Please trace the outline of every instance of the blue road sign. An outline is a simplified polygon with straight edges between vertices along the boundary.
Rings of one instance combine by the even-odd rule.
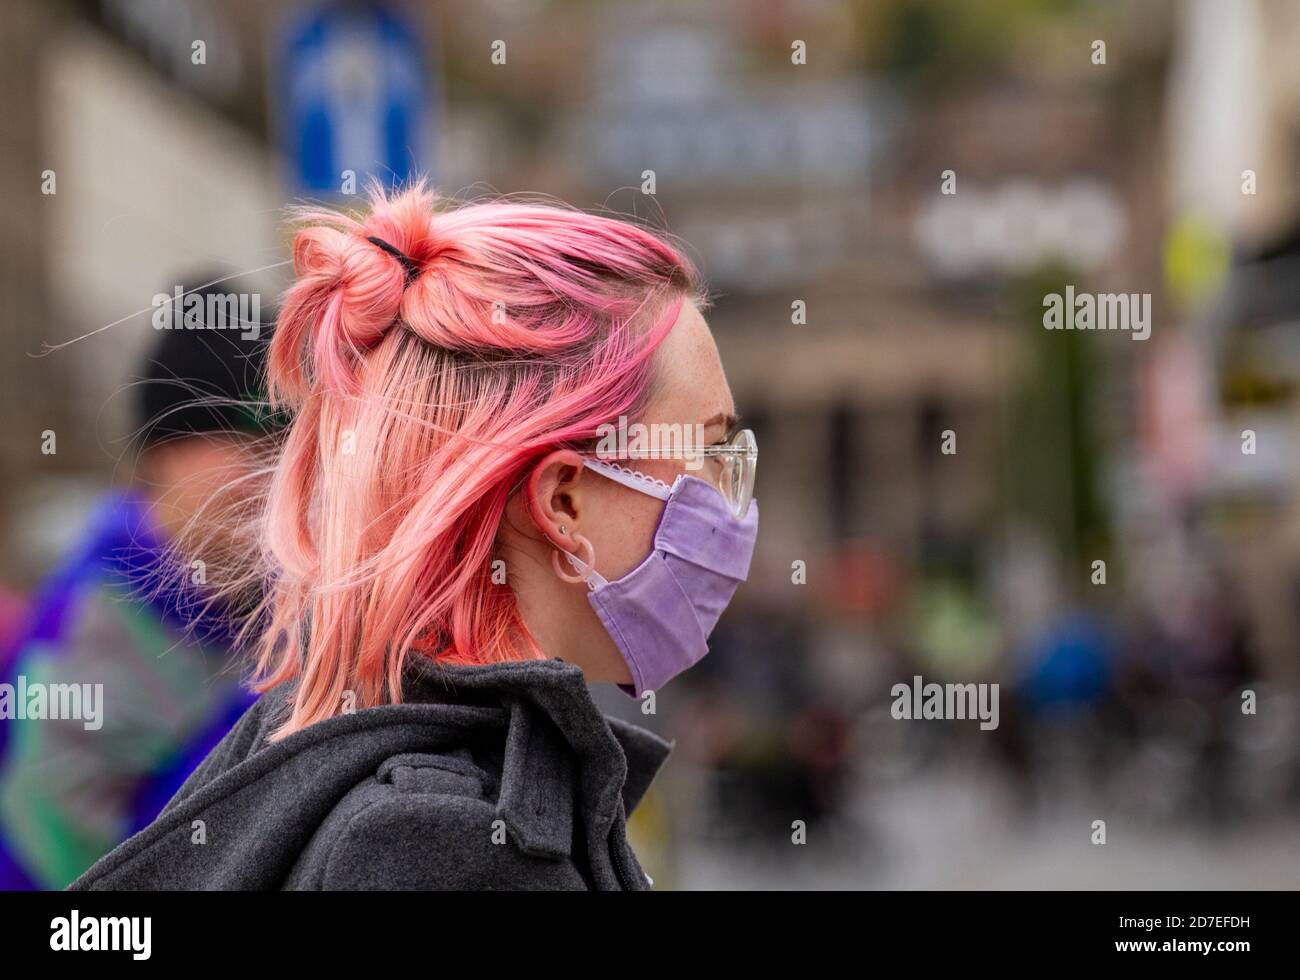
[[[290,179],[298,192],[337,194],[345,190],[346,172],[354,173],[358,188],[370,174],[390,184],[430,171],[434,105],[433,74],[424,45],[411,26],[385,5],[328,3],[313,6],[291,19],[280,32],[272,70],[275,119],[278,141],[290,169]]]

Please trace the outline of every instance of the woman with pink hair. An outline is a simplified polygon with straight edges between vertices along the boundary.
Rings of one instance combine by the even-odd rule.
[[[274,403],[293,417],[277,443],[255,532],[264,600],[248,624],[261,697],[194,773],[154,823],[100,860],[72,888],[198,888],[647,889],[650,883],[626,839],[626,821],[672,749],[661,737],[598,711],[587,684],[607,681],[635,699],[647,698],[707,653],[707,637],[748,569],[759,516],[751,496],[757,449],[751,432],[737,429],[734,402],[701,309],[706,306],[693,266],[669,239],[630,223],[562,207],[508,200],[450,206],[420,186],[390,195],[374,189],[368,214],[305,211],[293,245],[295,274],[271,342],[267,378]],[[630,418],[640,433],[703,434],[665,445],[603,438]]]

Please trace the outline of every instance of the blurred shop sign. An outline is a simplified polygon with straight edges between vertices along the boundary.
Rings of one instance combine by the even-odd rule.
[[[677,231],[698,250],[706,278],[717,287],[744,292],[765,292],[804,282],[812,275],[843,260],[860,228],[866,227],[869,208],[864,199],[837,200],[833,205],[805,205],[795,208],[722,213],[712,211],[683,221]]]
[[[761,102],[748,102],[742,95],[728,100],[723,93],[715,93],[708,101],[688,107],[647,106],[631,110],[603,106],[590,119],[588,137],[596,150],[592,161],[602,176],[617,178],[637,175],[647,167],[675,181],[696,184],[724,183],[732,185],[765,182],[844,182],[865,178],[873,140],[860,99],[825,93],[812,97],[786,93]]]
[[[290,183],[300,192],[339,194],[359,191],[367,177],[374,176],[389,185],[427,171],[432,154],[432,72],[427,68],[429,54],[412,28],[383,4],[346,5],[326,3],[310,7],[284,24],[279,33],[271,83],[277,141],[290,169]],[[349,185],[346,174],[356,175]]]
[[[1127,227],[1122,202],[1114,190],[1092,179],[1078,178],[1055,187],[1017,178],[994,188],[962,187],[953,195],[932,194],[916,215],[913,234],[921,252],[941,275],[957,277],[989,272],[1012,274],[1027,271],[1047,260],[1058,259],[1086,272],[1108,261],[1122,244]]]
[[[640,31],[603,43],[594,90],[600,94],[584,122],[586,145],[595,148],[590,161],[599,178],[629,181],[648,168],[675,184],[740,186],[757,183],[849,183],[863,180],[884,128],[866,95],[868,86],[861,76],[847,74],[835,80],[791,83],[787,76],[767,78],[746,71],[735,39],[662,28],[650,34]]]

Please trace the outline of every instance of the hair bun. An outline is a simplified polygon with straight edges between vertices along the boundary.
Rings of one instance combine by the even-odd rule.
[[[321,382],[346,391],[354,391],[356,368],[365,351],[379,342],[397,318],[406,282],[404,267],[354,231],[315,223],[298,231],[293,244],[293,262],[298,281],[285,299],[286,323],[297,324],[296,336],[285,341],[292,342],[312,368],[310,374]],[[305,384],[308,380],[299,370],[296,381]],[[298,313],[308,314],[299,323]]]
[[[663,301],[694,289],[695,269],[666,238],[633,224],[568,208],[504,199],[445,208],[423,183],[389,194],[378,184],[371,187],[369,211],[361,215],[322,209],[301,209],[292,253],[298,280],[285,297],[281,326],[272,342],[270,373],[274,390],[288,397],[305,398],[314,384],[351,394],[360,391],[358,372],[367,354],[400,319],[406,329],[432,347],[478,359],[582,359],[624,324],[652,320]]]

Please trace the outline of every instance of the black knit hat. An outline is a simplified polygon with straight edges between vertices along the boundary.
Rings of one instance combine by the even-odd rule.
[[[265,363],[273,316],[260,307],[260,297],[234,278],[208,286],[202,285],[224,278],[225,273],[212,272],[190,278],[194,286],[181,290],[182,300],[170,299],[167,309],[154,311],[154,326],[159,336],[141,368],[135,395],[136,431],[143,447],[182,435],[236,431],[265,434],[286,421],[270,414],[266,406]]]

